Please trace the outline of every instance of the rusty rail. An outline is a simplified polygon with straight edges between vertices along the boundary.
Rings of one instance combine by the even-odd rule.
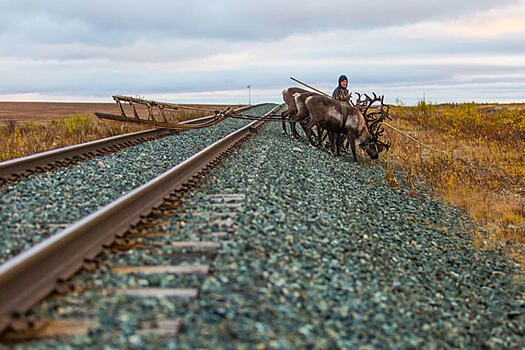
[[[228,107],[222,111],[199,107],[176,104],[143,99],[126,96],[116,95],[113,98],[117,104],[121,113],[119,114],[102,113],[98,112],[94,113],[98,118],[131,123],[166,129],[184,130],[204,128],[216,125],[230,116],[244,109],[251,108],[254,106],[243,107],[239,109],[235,109]],[[174,117],[174,112],[181,109],[185,109],[210,112],[214,112],[214,115],[202,118],[198,118],[190,123],[183,121],[175,120],[169,120],[168,116]],[[140,116],[136,108],[136,104],[147,107],[148,114],[145,116]],[[129,104],[131,108],[132,116],[127,115],[123,106],[123,102]]]
[[[150,140],[156,138],[163,137],[171,134],[175,131],[168,129],[153,129],[120,135],[56,149],[6,161],[0,163],[0,184],[9,178],[14,177],[18,177],[23,174],[40,171],[56,162],[72,160],[76,157],[81,157],[107,149],[115,147],[125,147],[137,142]],[[209,122],[215,117],[212,115],[182,122],[181,125],[201,125]],[[234,113],[241,112],[256,106],[248,106],[235,109]]]
[[[173,168],[120,198],[110,203],[10,260],[0,266],[0,333],[6,330],[17,316],[22,315],[30,309],[33,305],[53,291],[61,281],[65,281],[83,267],[85,261],[96,257],[104,246],[111,244],[116,237],[123,234],[135,225],[154,208],[160,205],[169,194],[181,188],[185,182],[191,179],[222,154],[256,130],[264,121],[258,120],[236,131],[202,150]],[[281,108],[281,104],[270,111],[268,115]]]
[[[12,177],[25,172],[52,164],[53,162],[60,161],[87,154],[91,152],[96,152],[102,149],[123,145],[140,140],[144,140],[171,134],[174,131],[159,129],[154,129],[115,136],[84,143],[56,149],[6,161],[0,163],[0,179]]]

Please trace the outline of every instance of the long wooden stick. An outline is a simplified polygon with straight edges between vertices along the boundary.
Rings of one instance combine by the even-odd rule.
[[[293,77],[291,77],[289,78],[309,88],[326,96],[331,98],[331,96],[325,93],[320,90],[316,89],[316,88],[304,83]]]
[[[405,136],[411,140],[420,144],[436,152],[443,152],[441,151],[436,149],[418,140],[413,137],[394,127],[383,121],[382,124],[387,126],[393,130]],[[330,98],[332,98],[331,96],[307,84],[302,82],[294,77],[290,77],[290,79],[294,80],[294,81],[307,87],[326,96]]]

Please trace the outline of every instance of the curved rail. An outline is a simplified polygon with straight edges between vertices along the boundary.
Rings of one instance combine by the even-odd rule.
[[[12,177],[30,170],[45,167],[55,162],[64,160],[98,151],[102,149],[118,146],[144,139],[164,136],[173,133],[173,131],[161,129],[148,130],[105,138],[84,143],[56,149],[6,161],[0,163],[0,179]]]
[[[181,130],[177,131],[166,129],[153,129],[143,131],[110,137],[48,151],[6,161],[0,163],[0,185],[7,179],[13,177],[17,177],[28,172],[38,170],[42,171],[44,167],[51,165],[55,162],[74,159],[76,157],[88,155],[107,148],[131,146],[129,144],[139,141],[145,141],[154,138],[164,137],[175,132],[180,132]],[[203,123],[208,124],[209,121],[217,117],[215,115],[208,116],[187,121],[179,124],[187,125],[190,124],[199,124]],[[259,105],[238,108],[233,111],[235,113],[241,112]]]
[[[81,268],[86,259],[92,259],[102,250],[104,245],[109,245],[118,236],[123,234],[141,220],[141,215],[147,215],[155,207],[161,204],[164,198],[181,187],[222,154],[256,130],[264,121],[258,120],[234,132],[197,153],[175,167],[75,223],[17,256],[0,266],[0,333],[6,330],[16,316],[23,314],[37,302],[53,291],[62,279],[63,282]],[[278,105],[264,116],[273,113],[283,105]]]

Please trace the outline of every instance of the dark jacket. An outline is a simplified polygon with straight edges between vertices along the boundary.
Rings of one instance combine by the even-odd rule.
[[[345,102],[348,102],[350,98],[350,94],[349,91],[345,88],[340,87],[342,86],[338,86],[333,92],[332,97],[333,99]]]

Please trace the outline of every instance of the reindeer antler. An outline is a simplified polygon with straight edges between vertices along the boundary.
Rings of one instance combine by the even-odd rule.
[[[391,146],[391,142],[389,141],[386,142],[386,143],[382,141],[378,140],[377,139],[377,143],[382,145],[386,148],[387,152]]]
[[[384,129],[382,126],[382,122],[386,119],[390,119],[389,113],[390,105],[384,105],[384,95],[378,96],[374,91],[371,98],[369,95],[365,94],[365,100],[364,100],[362,113],[365,118],[366,123],[373,140],[383,145],[387,149],[391,146],[390,142],[386,143],[379,140],[379,137],[384,133]],[[381,102],[378,110],[376,109],[370,112],[370,110],[375,102]]]
[[[356,94],[358,97],[354,106],[360,110],[362,113],[367,106],[367,101],[365,98],[363,101],[362,97],[362,94],[357,92],[356,93]]]
[[[356,106],[352,101],[352,93],[350,92],[349,102],[351,106],[356,107]]]
[[[372,99],[369,95],[365,94],[366,99],[365,100],[366,106],[364,110],[362,112],[365,117],[365,119],[371,119],[368,117],[372,115],[373,114],[368,114],[368,111],[376,101],[381,103],[381,108],[382,110],[384,103],[383,105],[384,96],[378,97],[374,91],[373,93],[373,97]]]

